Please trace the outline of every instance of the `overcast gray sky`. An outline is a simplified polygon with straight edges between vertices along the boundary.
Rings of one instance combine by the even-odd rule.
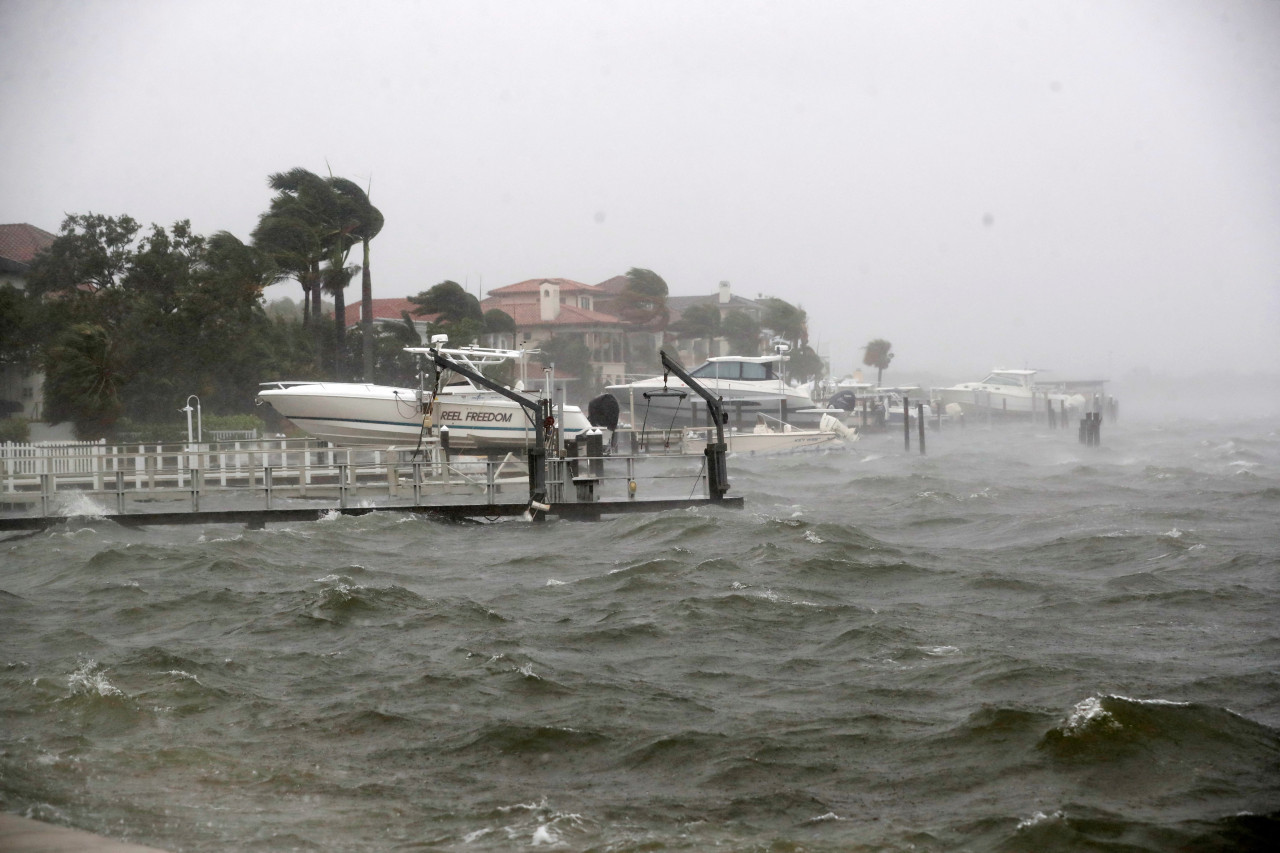
[[[898,371],[928,370],[964,376],[998,365],[1052,368],[1060,375],[1201,371],[1225,362],[1242,371],[1280,370],[1280,3],[1275,0],[1007,0],[844,2],[609,2],[83,2],[0,0],[0,85],[6,169],[0,171],[0,220],[57,229],[66,213],[127,214],[147,223],[189,218],[202,234],[226,228],[245,239],[270,198],[265,175],[297,166],[368,182],[388,224],[374,243],[375,296],[404,296],[451,278],[477,292],[544,275],[595,283],[639,265],[661,273],[675,294],[709,293],[724,279],[741,295],[775,294],[808,310],[812,337],[839,374],[850,372],[871,337],[893,341]],[[267,297],[299,295],[293,284],[273,286]]]

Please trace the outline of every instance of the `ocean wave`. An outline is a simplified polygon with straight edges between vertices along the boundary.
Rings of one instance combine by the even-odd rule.
[[[1137,853],[1163,853],[1170,850],[1189,850],[1222,853],[1259,853],[1274,850],[1274,842],[1280,830],[1280,812],[1265,814],[1242,813],[1168,823],[1144,819],[1140,816],[1113,809],[1075,804],[1048,812],[1038,812],[1017,821],[1012,831],[1000,839],[1001,833],[993,833],[992,850],[1011,853],[1027,850],[1122,850]]]
[[[125,697],[124,692],[114,685],[107,677],[107,670],[90,657],[81,661],[76,670],[67,677],[67,684],[70,696]]]
[[[1095,783],[1126,790],[1141,785],[1152,795],[1195,797],[1209,808],[1248,808],[1280,795],[1280,732],[1224,708],[1197,703],[1103,695],[1086,697],[1074,706],[1063,721],[1043,735],[1038,748],[1058,761],[1088,771]],[[1105,775],[1094,775],[1094,769],[1105,768]]]

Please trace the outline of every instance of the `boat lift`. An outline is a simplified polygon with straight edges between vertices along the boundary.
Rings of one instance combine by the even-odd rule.
[[[408,349],[427,357],[427,375],[434,395],[440,369],[456,372],[478,385],[506,397],[524,408],[534,428],[534,442],[527,452],[528,462],[531,517],[538,519],[552,508],[547,503],[547,434],[556,424],[549,400],[538,399],[495,382],[468,363],[440,346]],[[713,395],[664,350],[659,350],[664,372],[664,385],[668,374],[674,374],[706,402],[709,419],[716,432],[715,441],[708,443],[704,451],[707,469],[709,499],[713,502],[722,502],[729,488],[727,469],[727,446],[724,440],[723,429],[726,419],[720,398]]]

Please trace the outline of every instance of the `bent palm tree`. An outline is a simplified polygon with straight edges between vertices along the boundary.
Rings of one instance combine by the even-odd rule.
[[[354,226],[350,232],[351,236],[361,242],[363,251],[362,266],[361,310],[363,373],[365,382],[374,382],[374,337],[372,333],[372,291],[370,265],[370,241],[379,234],[385,223],[382,213],[372,205],[366,192],[353,182],[342,178],[330,177],[329,181],[334,190],[346,200],[347,212],[354,222]]]
[[[892,345],[888,340],[876,338],[869,342],[864,349],[864,365],[877,368],[878,372],[877,379],[877,385],[881,385],[883,371],[888,368],[894,356],[892,352]]]

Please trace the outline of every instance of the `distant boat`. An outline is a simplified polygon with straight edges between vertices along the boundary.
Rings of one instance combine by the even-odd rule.
[[[1038,371],[1030,369],[998,369],[994,369],[981,381],[963,383],[946,388],[934,389],[934,395],[950,414],[955,406],[965,413],[986,413],[1029,416],[1036,411],[1043,411],[1047,404],[1052,404],[1057,411],[1062,404],[1069,408],[1079,408],[1084,402],[1084,397],[1056,392],[1037,386],[1035,380]]]
[[[761,415],[757,426],[750,432],[736,430],[725,432],[724,437],[728,452],[752,455],[772,455],[837,446],[843,443],[858,441],[858,433],[844,425],[839,419],[831,415],[824,416],[816,429],[796,428]],[[682,452],[686,454],[702,454],[706,448],[710,427],[686,428],[682,441]]]
[[[512,400],[458,377],[434,395],[416,389],[360,383],[285,381],[264,383],[257,397],[311,436],[340,445],[413,445],[427,431],[448,427],[450,448],[462,451],[495,452],[519,450],[532,445],[535,431],[524,408]],[[476,367],[528,355],[523,351],[492,350],[480,348],[464,348],[441,351]],[[562,429],[565,439],[574,438],[591,427],[579,406],[563,406]]]
[[[710,358],[688,373],[708,390],[722,399],[725,411],[734,422],[741,423],[760,412],[799,425],[817,425],[823,415],[831,411],[817,406],[806,390],[787,384],[781,368],[787,359],[784,350],[768,356],[723,356]],[[658,376],[630,383],[608,386],[607,391],[617,397],[623,410],[631,412],[635,420],[647,420],[650,427],[663,427],[685,413],[692,419],[696,398],[682,382],[673,377]]]

